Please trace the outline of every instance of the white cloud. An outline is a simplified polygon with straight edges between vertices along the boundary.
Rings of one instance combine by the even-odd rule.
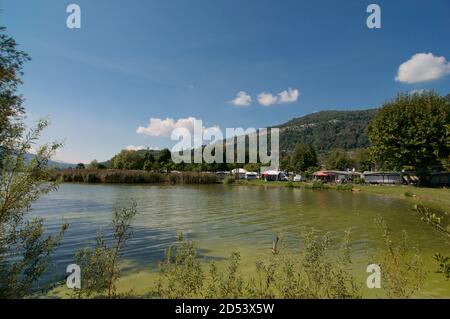
[[[270,93],[263,92],[258,95],[258,101],[261,105],[265,106],[269,106],[274,104],[278,102],[278,98]]]
[[[297,101],[300,95],[299,90],[290,88],[289,89],[282,92],[278,94],[279,98],[279,103],[292,103]]]
[[[436,80],[450,74],[450,63],[446,61],[445,57],[437,57],[430,53],[418,53],[413,56],[407,61],[400,65],[395,80],[399,82],[411,84],[424,82]]]
[[[137,151],[147,149],[143,146],[140,146],[130,145],[126,147],[125,150],[132,151]]]
[[[262,93],[258,95],[258,101],[261,105],[265,106],[269,106],[275,104],[283,104],[292,103],[297,101],[300,95],[300,94],[299,90],[290,88],[287,90],[285,90],[281,92],[276,96],[271,93],[263,92]]]
[[[241,92],[238,92],[235,99],[231,101],[232,104],[236,106],[248,106],[251,104],[252,100],[251,96],[249,95],[244,91],[239,91]]]
[[[167,118],[164,120],[157,118],[151,118],[147,126],[145,127],[140,127],[135,131],[139,134],[141,134],[158,137],[170,137],[174,129],[179,128],[185,128],[192,132],[194,127],[194,123],[197,119],[194,117],[190,117],[186,118],[181,118],[176,121],[171,118]]]

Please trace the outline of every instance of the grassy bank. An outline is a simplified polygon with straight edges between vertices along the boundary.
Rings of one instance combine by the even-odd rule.
[[[172,173],[167,173],[149,172],[141,170],[94,169],[69,169],[65,170],[53,171],[51,178],[55,180],[68,183],[74,182],[79,183],[114,183],[137,184],[141,183],[156,184],[160,184],[164,183],[169,184],[213,184],[218,182],[215,174],[209,173],[186,172]]]
[[[345,191],[352,191],[355,193],[367,193],[398,199],[405,200],[409,202],[413,205],[421,203],[432,209],[442,212],[450,214],[450,189],[440,188],[435,188],[419,187],[407,185],[363,185],[357,184],[353,185],[323,184],[321,185],[312,183],[300,182],[267,182],[259,180],[251,181],[241,181],[236,182],[237,185],[249,185],[269,187],[286,187],[295,188],[318,189],[327,189]]]
[[[450,213],[450,189],[440,188],[434,188],[420,187],[405,185],[358,185],[353,188],[357,191],[359,190],[363,193],[368,193],[385,196],[391,198],[402,199],[410,202],[414,205],[415,204],[421,203],[430,208],[443,212]]]

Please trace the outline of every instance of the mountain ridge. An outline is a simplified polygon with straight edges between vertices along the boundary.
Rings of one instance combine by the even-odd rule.
[[[280,153],[285,154],[293,150],[296,144],[302,143],[313,146],[319,155],[327,155],[334,149],[341,149],[347,151],[352,151],[359,148],[365,148],[369,146],[368,127],[370,123],[375,116],[379,108],[368,108],[370,109],[348,110],[326,110],[312,113],[302,116],[294,118],[284,123],[272,126],[280,129]],[[103,164],[110,165],[112,160],[107,160]],[[450,102],[450,94],[445,96]],[[157,156],[157,150],[153,155]]]
[[[76,164],[68,163],[63,161],[55,160],[49,160],[48,163],[48,167],[52,168],[63,169],[72,168],[76,167]],[[31,161],[36,155],[31,153],[27,153],[29,154],[26,154],[25,159],[27,161]]]
[[[308,144],[313,146],[319,154],[327,153],[334,149],[338,148],[346,150],[351,150],[359,148],[364,148],[369,145],[369,141],[367,129],[370,122],[375,116],[378,109],[368,109],[364,110],[353,110],[349,111],[335,110],[330,110],[317,112],[293,119],[285,123],[275,126],[280,129],[280,152],[289,152],[299,143]]]

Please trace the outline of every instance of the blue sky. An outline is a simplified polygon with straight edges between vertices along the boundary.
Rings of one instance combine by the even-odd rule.
[[[33,60],[26,65],[22,92],[25,97],[29,124],[41,117],[49,117],[52,123],[42,140],[64,139],[66,145],[57,158],[69,162],[88,162],[94,159],[105,160],[129,145],[161,148],[171,145],[169,138],[157,130],[182,124],[191,117],[203,120],[204,126],[237,127],[267,127],[316,111],[331,109],[349,110],[376,107],[401,92],[431,88],[442,94],[450,94],[450,0],[420,1],[416,0],[380,1],[348,0],[344,1],[192,0],[124,1],[102,0],[44,0],[38,1],[0,0],[0,22],[31,56]],[[382,29],[371,30],[366,27],[366,8],[371,3],[379,4],[382,11]],[[68,29],[66,25],[68,3],[77,3],[81,8],[82,29]],[[241,90],[253,100],[249,106],[235,106],[232,102]],[[273,100],[271,105],[263,106],[257,98],[264,91]],[[137,134],[138,127],[148,128],[140,131],[151,134]],[[157,120],[148,129],[150,117]],[[399,67],[407,61],[400,76]],[[285,91],[286,100],[277,95]]]

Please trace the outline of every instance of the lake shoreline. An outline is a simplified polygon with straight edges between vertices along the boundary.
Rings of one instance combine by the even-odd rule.
[[[68,169],[54,171],[51,175],[51,180],[66,183],[97,184],[128,184],[169,185],[198,184],[220,184],[223,182],[218,179],[214,173],[204,172],[172,172],[168,173],[136,170],[98,169]],[[238,180],[230,184],[238,186],[242,185],[272,187],[302,188],[320,190],[351,191],[354,193],[366,193],[408,201],[413,206],[417,204],[422,204],[447,215],[450,214],[450,189],[444,188],[439,188],[421,187],[409,185],[378,185],[356,184],[318,184],[311,182],[267,182],[260,180]]]
[[[404,200],[412,204],[412,207],[417,204],[423,204],[430,208],[438,211],[447,215],[450,214],[450,189],[444,188],[437,188],[421,187],[409,185],[376,185],[354,184],[346,184],[352,186],[339,189],[340,184],[324,184],[324,188],[317,188],[317,190],[350,191],[356,194],[372,194],[394,199]],[[315,189],[313,183],[303,182],[266,182],[258,180],[254,181],[246,181],[242,180],[235,183],[238,186],[245,185],[254,186],[277,187],[297,188],[310,189]]]

